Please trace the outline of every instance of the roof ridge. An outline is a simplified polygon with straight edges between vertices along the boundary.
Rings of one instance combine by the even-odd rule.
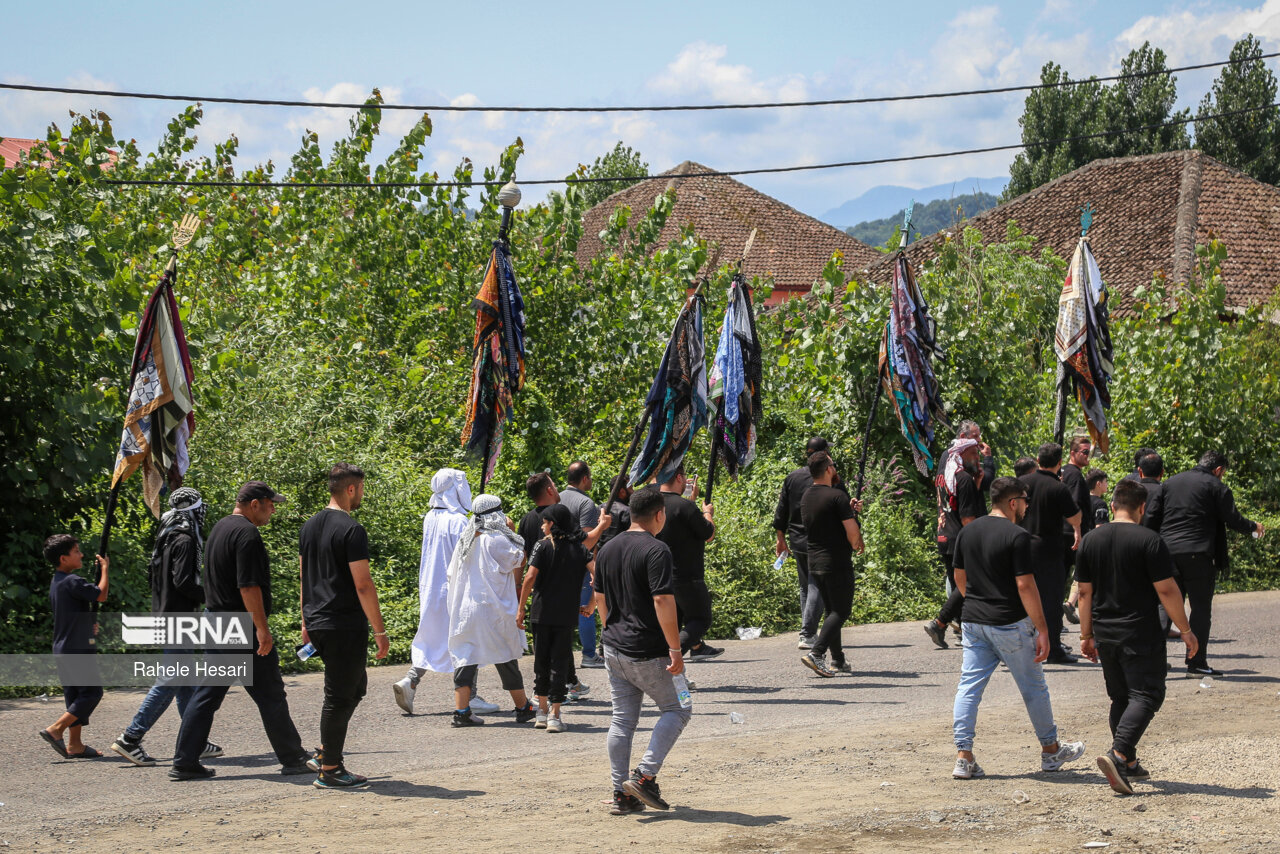
[[[1195,241],[1198,222],[1198,211],[1201,192],[1204,160],[1208,156],[1199,151],[1188,151],[1185,155],[1180,184],[1175,220],[1172,273],[1175,285],[1184,285],[1190,282],[1193,273],[1195,254]]]

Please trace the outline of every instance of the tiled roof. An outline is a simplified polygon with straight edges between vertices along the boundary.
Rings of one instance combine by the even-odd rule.
[[[1122,313],[1135,287],[1149,284],[1155,271],[1162,271],[1172,283],[1186,283],[1195,270],[1195,246],[1208,240],[1210,232],[1225,243],[1229,255],[1222,270],[1229,305],[1244,306],[1267,300],[1280,284],[1280,188],[1259,182],[1201,152],[1193,150],[1095,161],[964,222],[980,231],[986,241],[1003,241],[1009,220],[1015,220],[1022,231],[1037,238],[1037,249],[1046,248],[1068,259],[1080,235],[1080,208],[1091,202],[1095,213],[1087,236],[1104,278]],[[906,253],[917,264],[936,255],[946,235],[940,233],[911,245]],[[865,272],[873,281],[888,277],[888,269],[881,258]]]
[[[715,171],[688,160],[672,170],[650,178],[608,197],[584,215],[584,234],[577,252],[580,262],[595,257],[603,248],[598,236],[619,205],[631,206],[633,223],[652,207],[654,198],[670,187],[675,189],[676,199],[671,216],[667,219],[656,245],[663,248],[678,237],[681,227],[691,223],[698,235],[722,246],[721,263],[738,258],[752,229],[757,229],[756,239],[742,269],[747,276],[771,277],[775,288],[770,303],[808,292],[835,250],[843,252],[845,274],[863,269],[880,257],[878,252],[854,238],[730,177],[682,177],[689,172]]]

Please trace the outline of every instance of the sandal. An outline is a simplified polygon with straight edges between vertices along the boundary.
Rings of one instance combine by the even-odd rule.
[[[67,757],[73,759],[88,759],[101,758],[103,754],[93,748],[86,745],[83,751],[79,753],[72,753],[68,752]]]
[[[63,758],[71,758],[68,753],[62,740],[54,738],[47,730],[40,730],[38,734]]]

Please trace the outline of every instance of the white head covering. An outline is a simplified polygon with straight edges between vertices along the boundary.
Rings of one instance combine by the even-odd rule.
[[[449,570],[451,577],[457,568],[466,562],[475,546],[478,534],[490,534],[504,537],[523,548],[524,539],[508,527],[506,517],[502,510],[502,503],[499,497],[489,494],[482,494],[476,497],[472,505],[473,514],[466,529],[462,534],[452,557]]]
[[[961,455],[968,449],[979,446],[977,440],[970,438],[956,438],[945,453],[945,458],[941,467],[940,485],[945,489],[948,497],[955,495],[955,484],[956,474],[962,466]]]
[[[430,503],[431,509],[441,509],[456,513],[469,513],[472,508],[472,500],[471,491],[464,472],[450,468],[443,468],[436,472],[431,481],[432,497]]]

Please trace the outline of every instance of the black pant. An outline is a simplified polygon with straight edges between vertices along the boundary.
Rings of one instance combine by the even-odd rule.
[[[278,659],[277,648],[273,647],[266,656],[251,654],[252,684],[245,686],[245,691],[256,704],[266,733],[278,760],[283,765],[295,765],[306,761],[308,755],[302,746],[301,738],[291,718]],[[173,763],[176,768],[191,768],[199,764],[199,758],[207,743],[214,716],[231,686],[202,685],[195,688],[181,721]]]
[[[851,614],[854,589],[854,578],[852,570],[838,570],[829,572],[812,573],[826,609],[826,614],[813,645],[811,652],[815,658],[820,658],[830,651],[833,662],[840,663],[845,660],[841,639],[841,629]]]
[[[954,573],[954,554],[939,553],[944,565],[947,581],[952,589],[938,615],[937,619],[944,623],[961,622],[963,618],[963,607],[964,597],[962,592],[956,587]]]
[[[1216,566],[1208,554],[1173,554],[1178,573],[1177,580],[1185,600],[1189,600],[1190,610],[1188,617],[1191,630],[1199,642],[1199,649],[1194,659],[1187,659],[1187,666],[1207,667],[1207,650],[1211,629],[1213,600],[1217,574]]]
[[[677,579],[674,586],[674,591],[678,620],[681,627],[680,639],[682,651],[686,651],[701,645],[704,636],[712,623],[712,605],[709,591],[703,579]]]
[[[512,660],[508,662],[498,663],[494,665],[500,677],[502,688],[508,691],[520,690],[525,687],[518,660]],[[475,682],[479,665],[472,664],[460,667],[454,671],[453,678],[455,688],[470,687]]]
[[[573,650],[572,646],[574,626],[559,626],[534,623],[532,627],[534,656],[534,694],[539,697],[547,697],[552,704],[565,702],[568,673],[572,666]]]
[[[324,766],[342,765],[349,722],[356,708],[365,694],[367,686],[367,664],[368,630],[363,627],[359,629],[308,629],[308,635],[324,665],[324,691],[320,722],[320,732]]]
[[[1062,652],[1061,635],[1063,616],[1064,587],[1066,574],[1061,553],[1056,549],[1041,549],[1032,552],[1033,572],[1037,586],[1046,625],[1051,658]]]
[[[1163,639],[1151,642],[1131,645],[1100,642],[1096,645],[1103,672],[1107,692],[1111,701],[1109,722],[1113,737],[1113,750],[1130,759],[1136,759],[1138,743],[1165,698],[1166,660]]]
[[[76,717],[76,722],[71,726],[88,726],[91,715],[103,698],[104,692],[102,686],[63,686],[63,692],[66,711]]]

